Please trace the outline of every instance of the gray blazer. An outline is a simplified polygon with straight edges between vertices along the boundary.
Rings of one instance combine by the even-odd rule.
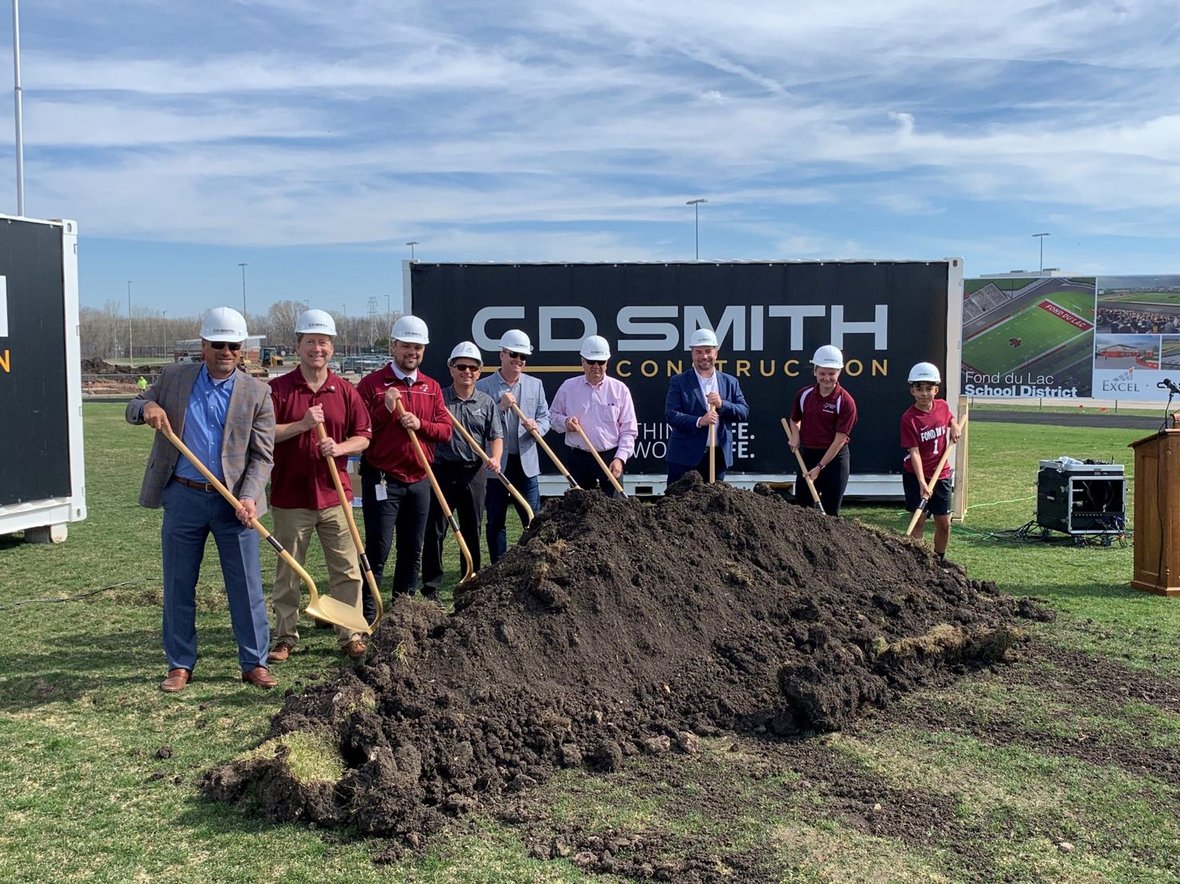
[[[242,372],[236,379],[228,408],[222,447],[221,463],[227,486],[238,498],[249,497],[255,500],[259,517],[266,511],[265,489],[273,464],[275,420],[269,385]],[[125,416],[130,424],[143,424],[143,410],[149,400],[163,407],[175,434],[183,440],[183,423],[191,391],[202,364],[167,364],[155,383],[128,404]],[[154,440],[139,498],[140,506],[160,508],[162,490],[174,473],[180,453],[168,439],[158,432]]]
[[[520,378],[520,392],[518,404],[524,414],[536,421],[540,435],[544,436],[550,429],[549,407],[543,385],[539,379],[523,373]],[[540,464],[535,439],[522,424],[518,426],[518,440],[522,469],[525,475],[531,478],[540,475]],[[502,378],[497,370],[476,382],[476,388],[488,394],[498,405],[501,394]],[[502,432],[507,439],[509,424],[506,411],[499,411]],[[501,467],[506,466],[508,455],[506,444],[501,459]]]

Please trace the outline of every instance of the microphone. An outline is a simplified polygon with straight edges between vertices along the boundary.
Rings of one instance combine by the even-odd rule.
[[[1169,391],[1174,394],[1180,394],[1180,388],[1173,382],[1169,379],[1165,378],[1157,384],[1157,388],[1170,390]]]

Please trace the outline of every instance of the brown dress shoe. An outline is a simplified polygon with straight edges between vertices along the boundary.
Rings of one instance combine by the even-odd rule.
[[[190,670],[183,668],[174,668],[169,670],[168,674],[159,687],[163,692],[174,693],[182,691],[191,680],[192,674]]]
[[[359,639],[353,639],[343,646],[342,650],[345,655],[353,659],[361,659],[367,654],[367,647],[363,640]]]
[[[242,681],[260,688],[266,690],[273,688],[277,685],[277,680],[272,676],[267,668],[263,666],[257,666],[250,670],[242,673]]]
[[[272,663],[280,663],[288,660],[294,648],[289,642],[280,642],[267,654],[267,662]]]

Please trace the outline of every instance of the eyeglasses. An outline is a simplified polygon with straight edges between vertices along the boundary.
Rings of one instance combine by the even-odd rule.
[[[512,351],[508,351],[507,355],[511,358],[518,359],[521,361],[527,361],[528,357],[528,354],[517,352]]]
[[[456,364],[451,367],[458,372],[477,372],[480,370],[480,366],[476,365]]]
[[[239,342],[210,341],[209,343],[212,348],[219,351],[228,347],[232,351],[239,351],[243,345]]]
[[[583,361],[585,361],[587,365],[594,366],[603,366],[606,364],[606,360],[591,360],[587,359]]]

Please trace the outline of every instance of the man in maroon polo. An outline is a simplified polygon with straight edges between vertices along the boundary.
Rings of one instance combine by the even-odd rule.
[[[327,312],[311,308],[300,315],[296,324],[296,348],[300,365],[270,383],[276,418],[275,465],[271,475],[271,495],[275,537],[302,565],[313,533],[319,536],[329,573],[331,597],[352,606],[357,604],[363,584],[357,551],[326,458],[335,458],[341,481],[350,502],[352,495],[347,468],[348,456],[367,449],[372,434],[369,412],[352,384],[329,371],[328,364],[334,352],[335,322]],[[298,624],[301,587],[299,575],[280,558],[277,568],[272,599],[276,620],[268,663],[285,662],[299,641]],[[367,653],[363,634],[336,627],[338,642],[343,653],[356,660]],[[327,437],[320,441],[316,429],[317,424],[323,424]]]
[[[362,457],[361,472],[366,554],[379,587],[395,533],[397,546],[392,589],[394,594],[414,594],[418,578],[432,491],[408,432],[415,431],[428,463],[433,460],[434,444],[449,442],[453,431],[439,383],[418,370],[429,338],[426,324],[419,318],[408,314],[398,319],[391,331],[392,359],[385,367],[362,378],[357,389],[372,418],[373,441]],[[371,622],[376,607],[365,591],[365,615]],[[397,407],[399,399],[404,411],[399,417]]]

